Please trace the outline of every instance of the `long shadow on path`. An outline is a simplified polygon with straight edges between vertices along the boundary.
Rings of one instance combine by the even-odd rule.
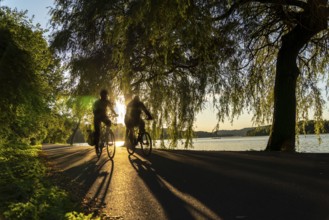
[[[329,154],[292,154],[276,152],[221,152],[177,151],[155,150],[147,162],[131,157],[131,162],[141,177],[167,213],[168,219],[222,219],[226,220],[234,219],[271,220],[329,220]]]
[[[176,194],[175,189],[168,184],[165,180],[161,178],[151,165],[146,161],[142,160],[138,157],[133,156],[129,156],[129,159],[132,165],[152,193],[154,197],[158,200],[165,211],[167,219],[194,219],[193,213],[200,211],[197,210],[181,197]],[[203,213],[198,213],[199,216],[202,216],[202,219],[213,219],[215,218]]]
[[[108,194],[109,187],[112,179],[114,167],[114,162],[106,157],[102,157],[98,160],[92,147],[74,147],[66,146],[60,147],[56,146],[52,147],[51,146],[43,149],[47,154],[48,161],[53,161],[53,165],[58,174],[56,174],[57,180],[57,184],[71,191],[75,196],[79,203],[84,204],[84,207],[90,212],[98,213],[105,204],[106,197]]]

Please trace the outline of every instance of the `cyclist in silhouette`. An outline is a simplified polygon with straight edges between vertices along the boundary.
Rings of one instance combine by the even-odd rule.
[[[107,113],[107,109],[109,108],[115,116],[118,116],[113,107],[114,106],[112,102],[108,99],[108,92],[106,89],[102,89],[100,93],[100,99],[96,100],[93,105],[94,123],[94,127],[95,131],[94,136],[95,146],[97,150],[98,148],[99,141],[100,135],[101,125],[102,121],[106,126],[111,126],[111,121],[108,116]]]
[[[136,95],[133,99],[133,100],[128,103],[127,107],[124,121],[126,126],[126,138],[128,134],[128,131],[134,128],[135,127],[139,127],[139,132],[140,134],[144,132],[145,132],[145,123],[141,117],[142,112],[144,112],[147,116],[146,120],[152,120],[153,118],[151,114],[145,106],[144,103],[140,101],[140,99],[138,95]]]

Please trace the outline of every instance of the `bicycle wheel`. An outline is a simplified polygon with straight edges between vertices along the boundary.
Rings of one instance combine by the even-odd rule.
[[[150,133],[144,132],[146,133],[143,133],[141,138],[140,143],[143,153],[145,156],[149,156],[151,154],[152,148],[152,140],[149,134]]]
[[[115,154],[116,148],[115,142],[115,138],[113,132],[110,130],[107,136],[107,141],[105,143],[108,155],[110,159],[113,159]]]
[[[135,137],[134,133],[130,133],[133,131],[129,130],[126,138],[126,147],[129,154],[130,155],[134,154],[136,148],[135,141],[134,142]]]

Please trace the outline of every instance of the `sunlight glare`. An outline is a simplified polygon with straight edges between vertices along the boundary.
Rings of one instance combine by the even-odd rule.
[[[122,102],[118,101],[117,101],[115,105],[115,108],[114,109],[119,116],[117,118],[117,123],[120,124],[124,124],[124,117],[126,112],[126,108],[124,104]]]
[[[116,141],[116,147],[123,147],[124,145],[124,141]]]

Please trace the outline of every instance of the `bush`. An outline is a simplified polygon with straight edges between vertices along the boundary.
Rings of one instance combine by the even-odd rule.
[[[91,215],[86,215],[74,211],[80,208],[72,202],[67,192],[51,184],[46,177],[46,167],[40,160],[38,156],[40,150],[40,146],[17,145],[0,145],[0,211],[5,219],[25,219],[52,219],[56,220],[61,219],[91,219]]]

